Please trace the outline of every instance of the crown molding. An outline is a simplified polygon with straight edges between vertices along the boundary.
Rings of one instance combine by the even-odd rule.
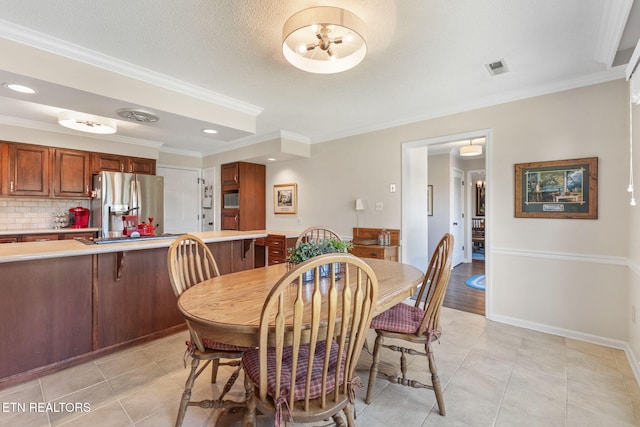
[[[129,63],[51,36],[40,33],[0,19],[0,37],[57,55],[62,56],[83,63],[146,82],[170,90],[253,116],[257,116],[262,112],[263,108],[185,82]]]
[[[84,133],[80,131],[75,131],[56,124],[45,123],[41,122],[0,115],[0,125],[14,126],[33,130],[37,130],[77,136],[108,141],[154,148],[159,149],[164,143],[149,140],[127,137],[115,134],[104,135]]]

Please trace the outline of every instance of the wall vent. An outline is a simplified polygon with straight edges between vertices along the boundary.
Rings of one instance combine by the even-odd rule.
[[[502,59],[491,63],[485,64],[485,66],[490,74],[493,76],[503,74],[509,71],[505,61],[506,60]]]

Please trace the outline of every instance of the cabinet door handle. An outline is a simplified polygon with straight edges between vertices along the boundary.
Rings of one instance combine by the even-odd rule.
[[[133,172],[133,166],[131,165],[129,165],[129,171],[130,173]]]
[[[121,163],[120,169],[122,173],[123,172],[124,172],[125,167],[124,163]]]
[[[88,194],[89,194],[89,185],[86,185],[85,193]]]
[[[10,181],[10,192],[13,192],[14,190],[14,182],[12,181]]]
[[[238,175],[236,175],[238,174],[234,175],[234,182],[236,183],[240,182],[238,180]]]
[[[237,214],[234,218],[236,223],[237,225],[239,220],[238,216]]]

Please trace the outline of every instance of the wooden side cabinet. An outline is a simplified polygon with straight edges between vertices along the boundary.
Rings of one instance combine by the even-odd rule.
[[[8,190],[7,194],[11,196],[22,196],[49,197],[51,192],[50,188],[51,176],[50,172],[51,158],[51,148],[47,147],[27,144],[11,143],[8,146]]]
[[[54,197],[78,197],[83,198],[90,197],[91,181],[92,177],[90,165],[91,160],[89,152],[56,148],[54,151],[53,193]]]
[[[368,258],[383,259],[393,261],[399,261],[399,229],[386,229],[390,234],[390,245],[364,244],[357,243],[373,239],[377,241],[378,235],[382,232],[382,228],[353,228],[353,234],[354,238],[351,253],[356,256],[364,258]]]

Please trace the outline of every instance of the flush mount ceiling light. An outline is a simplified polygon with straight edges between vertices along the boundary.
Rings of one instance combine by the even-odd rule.
[[[34,94],[38,91],[30,87],[24,85],[12,83],[3,83],[3,86],[11,90],[22,93],[27,94]]]
[[[283,43],[282,48],[285,58],[294,66],[302,70],[313,73],[324,74],[336,73],[348,70],[359,64],[366,56],[365,27],[361,19],[349,11],[340,8],[323,6],[305,9],[295,14],[288,19],[283,28]]]
[[[117,111],[117,113],[119,116],[131,121],[143,123],[151,123],[156,122],[160,119],[156,115],[148,111],[143,110],[139,109],[129,108],[125,108]]]
[[[202,132],[208,134],[216,134],[218,133],[217,130],[213,129],[206,128],[208,129],[202,129]]]
[[[461,146],[459,152],[461,157],[462,156],[474,156],[481,155],[482,153],[482,146],[480,145],[474,145],[472,144],[473,140],[469,140],[469,145]]]
[[[61,125],[68,128],[80,131],[98,134],[111,134],[117,132],[117,126],[115,121],[111,119],[72,111],[63,111],[59,113],[58,122]]]

